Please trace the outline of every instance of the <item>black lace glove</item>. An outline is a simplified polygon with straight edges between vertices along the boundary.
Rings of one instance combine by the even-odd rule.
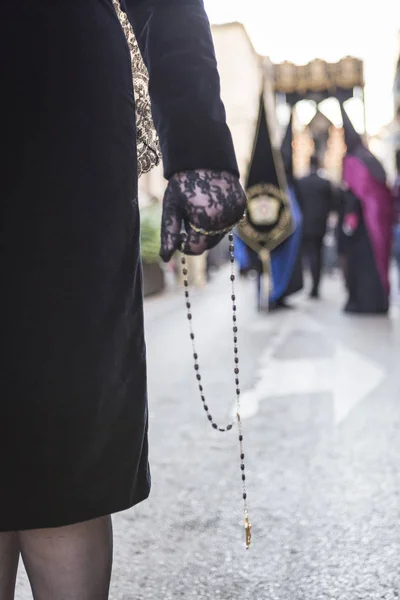
[[[175,174],[170,180],[164,197],[161,236],[161,246],[160,255],[164,262],[168,262],[176,250],[180,249],[183,239],[185,239],[184,252],[191,255],[199,255],[218,244],[231,227],[235,225],[243,216],[246,204],[246,197],[237,177],[227,172],[218,172],[207,170],[196,170]],[[183,226],[186,231],[186,237],[182,232]]]

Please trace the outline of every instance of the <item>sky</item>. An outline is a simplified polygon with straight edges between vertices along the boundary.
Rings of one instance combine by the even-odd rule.
[[[219,23],[238,21],[244,24],[257,51],[261,54],[269,56],[274,62],[289,60],[301,65],[316,57],[335,62],[348,54],[365,60],[367,125],[368,133],[375,134],[393,118],[393,86],[395,57],[400,49],[400,0],[375,0],[370,2],[356,0],[204,0],[211,23]],[[338,120],[338,113],[333,103],[326,107],[326,113],[334,122]],[[353,112],[356,119],[360,112],[357,107],[353,107]]]

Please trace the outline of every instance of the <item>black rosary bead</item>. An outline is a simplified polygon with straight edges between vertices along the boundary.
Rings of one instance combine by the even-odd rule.
[[[236,278],[233,265],[235,261],[234,254],[234,237],[231,231],[228,236],[230,242],[229,249],[232,268],[230,278],[232,285],[232,292],[231,296],[232,304],[233,340],[234,362],[235,366],[234,370],[236,387],[237,403],[237,416],[235,420],[238,424],[239,430],[240,454],[240,464],[243,489],[242,494],[246,519],[246,532],[248,535],[248,518],[246,480],[244,459],[245,457],[242,446],[243,436],[240,432],[240,414],[239,397],[240,393],[239,384],[239,361],[237,344],[238,340],[237,334],[238,332],[236,311],[237,311],[235,290],[234,285]],[[229,424],[224,427],[219,427],[213,420],[213,418],[209,411],[209,407],[206,403],[206,399],[203,392],[202,378],[200,372],[200,366],[198,362],[198,354],[195,348],[195,335],[190,324],[190,338],[193,344],[193,350],[194,368],[204,410],[213,429],[224,432],[232,430],[234,422]],[[190,323],[192,322],[191,304],[189,291],[188,270],[186,266],[187,262],[185,255],[182,255],[181,260],[185,299],[186,299],[187,318]]]

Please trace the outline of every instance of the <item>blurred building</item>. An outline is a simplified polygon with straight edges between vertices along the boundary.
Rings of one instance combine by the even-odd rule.
[[[355,57],[347,56],[335,63],[331,63],[317,58],[305,65],[300,65],[287,61],[274,65],[274,84],[277,100],[277,111],[282,127],[282,120],[287,124],[288,118],[283,115],[292,107],[303,108],[307,107],[315,112],[306,126],[299,118],[299,110],[293,121],[294,133],[293,147],[294,167],[295,175],[302,176],[308,172],[310,158],[313,153],[317,154],[329,175],[334,181],[339,181],[341,177],[342,163],[345,149],[342,130],[337,128],[318,108],[323,101],[336,97],[339,101],[346,101],[353,97],[356,92],[363,98],[364,80],[364,68],[363,61]]]
[[[390,181],[393,181],[396,175],[395,168],[395,151],[400,148],[400,31],[398,37],[398,48],[396,56],[394,58],[394,82],[393,89],[394,111],[394,119],[375,136],[370,139],[370,148],[383,163],[388,174]]]
[[[221,94],[225,105],[227,116],[227,121],[231,130],[233,138],[242,179],[246,177],[251,154],[254,134],[257,122],[264,64],[255,50],[244,26],[236,22],[212,26],[212,31],[221,82]]]
[[[321,165],[325,170],[332,181],[341,182],[343,157],[345,153],[344,134],[342,129],[335,126],[324,114],[317,110],[315,115],[308,125],[304,127],[294,118],[293,160],[294,164],[294,172],[297,177],[301,177],[307,174],[309,170],[310,159],[313,154],[317,154],[320,160]]]
[[[324,167],[332,181],[339,183],[342,178],[342,170],[343,160],[346,150],[344,139],[344,133],[343,128],[338,128],[333,125],[330,128],[324,163]]]

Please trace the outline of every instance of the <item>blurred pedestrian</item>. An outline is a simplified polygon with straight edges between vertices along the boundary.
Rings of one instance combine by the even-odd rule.
[[[341,105],[347,151],[343,163],[344,201],[342,220],[342,229],[345,239],[342,245],[346,261],[346,278],[349,297],[345,309],[348,313],[387,314],[389,306],[389,269],[392,245],[393,199],[386,182],[386,173],[381,164],[365,146],[360,136],[355,130],[342,104]]]
[[[331,213],[328,218],[327,229],[323,242],[323,272],[332,275],[336,270],[338,266],[337,228],[338,224],[338,213]],[[336,193],[337,200],[336,201],[338,206],[339,202],[338,193]]]
[[[327,231],[328,215],[335,210],[335,203],[334,190],[330,181],[321,173],[319,157],[316,155],[312,155],[310,161],[310,169],[309,174],[298,181],[299,195],[303,217],[303,227],[302,250],[305,265],[310,269],[312,280],[312,285],[310,297],[314,299],[319,298],[320,288],[321,274],[323,262],[323,248],[324,238]]]
[[[0,428],[1,451],[0,538],[0,599],[12,600],[19,554],[21,553],[36,600],[107,600],[112,558],[111,513],[124,510],[146,499],[150,490],[147,431],[148,419],[139,236],[135,108],[129,48],[111,0],[80,1],[2,0],[0,11],[0,54],[2,81],[0,116],[4,152],[1,175],[0,266],[1,283]],[[166,262],[180,246],[182,221],[187,225],[186,252],[197,255],[216,244],[243,213],[246,199],[238,180],[238,172],[231,136],[226,123],[210,28],[201,0],[124,0],[124,4],[149,71],[152,110],[163,153],[165,177],[169,180],[163,207],[161,255]],[[144,109],[141,97],[136,110]]]

